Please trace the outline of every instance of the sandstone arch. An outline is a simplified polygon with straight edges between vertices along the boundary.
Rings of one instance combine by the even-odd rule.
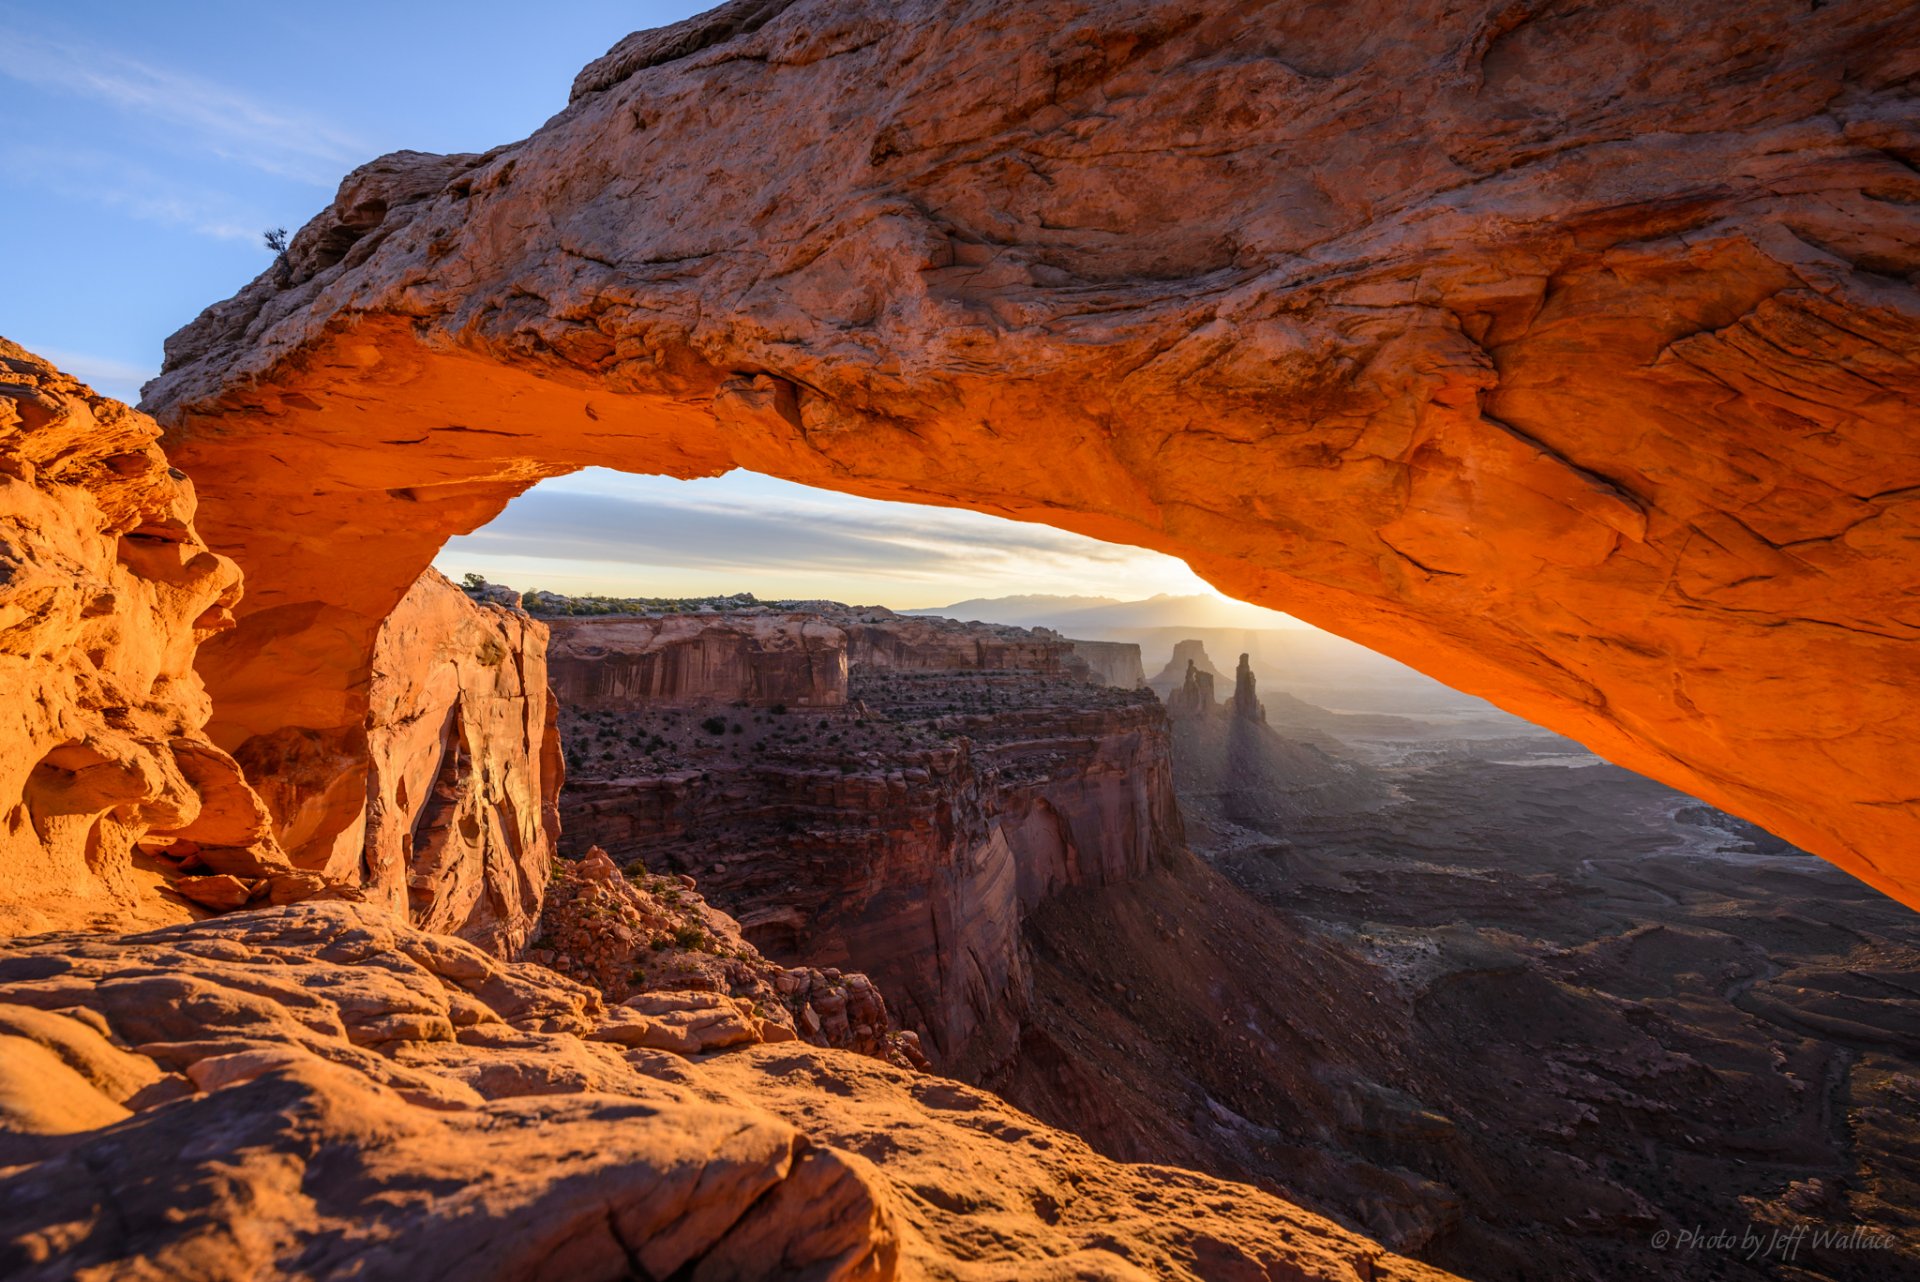
[[[248,574],[241,626],[202,651],[218,742],[240,755],[299,742],[316,770],[353,771],[373,632],[446,536],[476,527],[537,478],[592,464],[693,476],[739,466],[873,496],[970,506],[1176,553],[1227,592],[1295,612],[1580,739],[1599,752],[1754,819],[1919,906],[1920,758],[1912,731],[1920,610],[1920,447],[1910,409],[1920,388],[1920,115],[1913,88],[1920,16],[1910,3],[1698,5],[1676,0],[1331,6],[1087,0],[898,4],[888,0],[739,0],[711,16],[628,40],[582,74],[570,105],[528,140],[473,157],[397,153],[355,172],[274,269],[176,335],[146,402],[202,494],[201,530]],[[329,818],[282,835],[303,861],[339,837]]]

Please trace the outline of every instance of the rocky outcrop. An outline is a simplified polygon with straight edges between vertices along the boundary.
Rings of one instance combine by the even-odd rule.
[[[649,1045],[676,1051],[699,1051],[758,1041],[804,1040],[811,1044],[855,1051],[906,1067],[927,1068],[916,1034],[893,1031],[884,1000],[867,975],[785,967],[767,961],[746,941],[735,919],[708,906],[691,876],[654,876],[636,861],[625,873],[597,846],[579,860],[562,862],[546,902],[538,936],[526,959],[548,965],[594,987],[609,1000],[659,1020],[663,1029]]]
[[[1213,717],[1220,708],[1215,695],[1214,675],[1201,670],[1195,660],[1189,660],[1182,685],[1168,694],[1166,701],[1168,716],[1173,720],[1202,719]]]
[[[1263,724],[1266,720],[1265,710],[1256,693],[1256,679],[1251,669],[1249,655],[1242,653],[1236,670],[1234,691],[1228,707],[1231,715],[1240,720]]]
[[[738,915],[748,940],[780,963],[865,971],[879,984],[897,1023],[914,1032],[941,1071],[978,1075],[1010,1053],[1026,996],[1018,929],[1025,914],[1065,886],[1125,881],[1165,862],[1182,843],[1165,717],[1150,694],[1105,690],[1073,677],[1035,672],[856,667],[848,707],[827,714],[730,708],[634,711],[566,707],[561,720],[573,769],[563,807],[568,844],[602,846],[622,862],[641,858],[651,870],[693,875],[716,904]]]
[[[1147,683],[1164,701],[1187,684],[1189,668],[1195,670],[1210,682],[1218,680],[1224,676],[1207,655],[1203,640],[1191,639],[1177,642],[1167,664]]]
[[[1038,1262],[1066,1261],[1074,1276],[1104,1278],[1433,1280],[1446,1278],[1273,1197],[1198,1175],[1116,1164],[981,1092],[854,1055],[788,1042],[702,1054],[655,1049],[666,1021],[603,1003],[598,994],[537,966],[504,964],[458,939],[417,931],[370,905],[327,903],[251,912],[129,936],[49,935],[0,945],[0,1271],[23,1282],[85,1277],[473,1278],[814,1277],[826,1282],[936,1276],[1058,1276]]]
[[[1146,683],[1139,644],[1128,642],[1074,640],[1070,641],[1074,655],[1087,664],[1092,678],[1103,684],[1129,689],[1143,687]]]
[[[153,421],[87,388],[12,343],[0,338],[0,814],[0,933],[188,918],[190,907],[231,908],[298,885],[270,830],[266,812],[233,759],[203,734],[210,704],[192,664],[198,645],[232,624],[241,584],[235,563],[209,549],[196,532],[194,487],[162,455]]]
[[[366,834],[362,867],[365,882],[424,929],[451,932],[503,955],[524,945],[539,914],[559,831],[558,798],[564,775],[554,706],[547,682],[547,629],[517,610],[475,601],[431,570],[412,588],[383,626],[376,651],[370,704]]]
[[[883,498],[977,507],[1179,555],[1217,587],[1356,639],[1772,830],[1919,904],[1915,660],[1920,458],[1909,415],[1920,386],[1920,200],[1907,0],[1719,6],[1657,0],[1570,10],[1417,2],[1330,22],[1320,10],[1205,2],[966,3],[939,16],[870,0],[803,0],[622,47],[537,134],[480,156],[391,155],[355,171],[275,267],[174,337],[148,401],[203,494],[203,531],[248,571],[241,625],[206,660],[223,746],[296,726],[329,740],[360,724],[375,630],[448,534],[477,527],[533,480],[591,464],[699,476],[736,466]],[[290,702],[262,677],[279,666],[307,692]]]
[[[364,721],[355,734],[335,738],[287,730],[240,741],[237,756],[261,791],[282,841],[299,867],[367,888],[374,897],[429,929],[451,931],[500,953],[523,945],[538,913],[558,830],[557,797],[564,772],[547,680],[547,630],[518,609],[469,596],[430,569],[406,593],[377,631]]]
[[[551,618],[548,666],[557,698],[569,706],[613,709],[743,701],[754,706],[837,707],[845,702],[849,644],[845,631],[810,615],[780,612],[754,615],[673,615],[646,617]]]

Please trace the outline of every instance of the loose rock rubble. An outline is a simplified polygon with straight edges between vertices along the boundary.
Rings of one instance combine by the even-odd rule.
[[[914,1032],[891,1030],[885,1001],[866,975],[810,968],[784,968],[765,959],[743,937],[736,921],[705,903],[690,876],[653,876],[637,863],[630,878],[597,846],[582,861],[559,863],[536,941],[526,956],[595,987],[619,1008],[646,1014],[661,1031],[635,1043],[691,1052],[746,1043],[802,1039],[814,1045],[848,1049],[906,1067],[928,1067]]]

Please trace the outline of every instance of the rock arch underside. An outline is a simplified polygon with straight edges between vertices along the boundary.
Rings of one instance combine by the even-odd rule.
[[[1177,554],[1221,589],[1354,638],[1760,824],[1919,906],[1920,435],[1912,429],[1920,378],[1920,18],[1911,4],[1411,3],[1369,17],[1333,4],[756,2],[627,40],[581,74],[566,107],[530,138],[481,155],[391,154],[355,172],[270,271],[178,333],[144,403],[199,492],[199,532],[246,573],[238,624],[200,651],[220,748],[348,783],[341,804],[277,817],[295,863],[321,867],[355,822],[374,633],[448,536],[478,527],[538,479],[593,465],[694,477],[739,467],[864,495],[974,508]]]

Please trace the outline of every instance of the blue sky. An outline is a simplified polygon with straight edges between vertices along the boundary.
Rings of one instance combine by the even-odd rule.
[[[0,306],[0,332],[129,403],[159,367],[164,339],[209,304],[230,295],[269,263],[261,232],[270,227],[296,229],[327,203],[348,170],[391,150],[478,151],[526,136],[563,105],[574,73],[630,31],[671,22],[709,6],[636,0],[572,0],[565,4],[340,0],[324,6],[64,0],[58,3],[0,3],[0,233],[11,250]],[[1131,597],[1210,590],[1177,560],[983,515],[859,500],[740,473],[696,483],[595,471],[544,483],[486,529],[448,544],[438,563],[452,574],[473,570],[514,586],[651,595],[744,591],[764,596],[829,596],[910,608],[981,596],[1060,592]]]

